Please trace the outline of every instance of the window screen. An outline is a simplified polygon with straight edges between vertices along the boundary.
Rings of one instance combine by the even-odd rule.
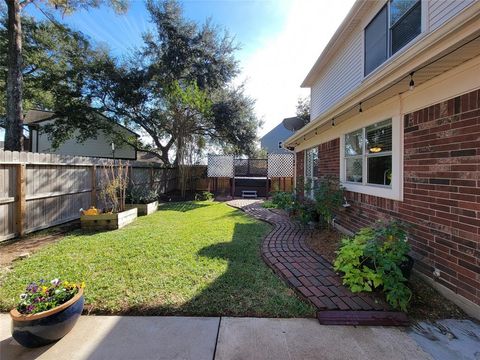
[[[365,75],[370,73],[387,59],[388,55],[387,51],[388,47],[388,42],[387,31],[388,27],[387,16],[387,6],[384,6],[382,9],[368,25],[365,29]]]
[[[347,134],[345,134],[344,149],[345,173],[345,180],[354,183],[389,186],[391,185],[392,171],[392,121],[389,119],[369,126]]]
[[[391,53],[394,54],[421,33],[421,6],[420,1],[417,1],[415,5],[411,7],[394,22],[392,21],[391,30]],[[395,8],[393,5],[399,1],[396,1],[392,3],[391,9]],[[393,12],[392,14],[392,19],[393,21]]]

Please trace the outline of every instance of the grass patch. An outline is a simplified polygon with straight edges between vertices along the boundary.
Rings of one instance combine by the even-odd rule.
[[[4,277],[0,289],[0,310],[6,311],[12,308],[26,285],[33,280],[59,278],[70,281],[86,281],[86,308],[89,313],[104,314],[160,315],[167,314],[214,316],[219,315],[244,316],[292,317],[314,316],[314,309],[295,295],[263,262],[260,255],[261,241],[270,228],[267,224],[259,222],[224,204],[208,202],[192,202],[165,205],[155,214],[140,218],[136,222],[121,230],[99,233],[73,232],[57,243],[48,245],[29,258],[15,263],[13,270]]]

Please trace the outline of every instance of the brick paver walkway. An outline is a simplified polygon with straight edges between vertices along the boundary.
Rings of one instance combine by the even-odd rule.
[[[227,202],[230,206],[238,208],[256,218],[271,223],[275,227],[264,239],[262,247],[262,255],[267,264],[278,274],[283,277],[286,281],[320,310],[388,310],[388,305],[366,294],[355,294],[341,284],[341,278],[334,272],[330,263],[312,250],[304,243],[308,230],[279,212],[275,212],[261,207],[261,201],[255,200],[238,199]]]

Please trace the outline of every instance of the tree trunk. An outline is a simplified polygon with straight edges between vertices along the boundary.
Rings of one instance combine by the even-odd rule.
[[[7,83],[7,111],[5,141],[5,150],[18,151],[23,151],[23,113],[22,102],[23,84],[22,67],[23,63],[22,56],[22,33],[20,12],[21,10],[19,0],[6,0],[8,11],[8,57],[7,64],[8,68]]]

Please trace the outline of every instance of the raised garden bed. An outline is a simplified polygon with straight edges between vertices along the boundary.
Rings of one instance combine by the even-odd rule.
[[[157,211],[158,209],[158,201],[155,201],[150,203],[144,204],[126,204],[125,207],[127,209],[131,209],[136,208],[138,211],[138,216],[142,216],[149,215]]]
[[[81,215],[81,225],[82,229],[89,230],[99,231],[106,230],[113,230],[122,228],[127,225],[133,222],[137,217],[138,212],[136,207],[122,212],[114,213],[104,213],[96,215]]]

